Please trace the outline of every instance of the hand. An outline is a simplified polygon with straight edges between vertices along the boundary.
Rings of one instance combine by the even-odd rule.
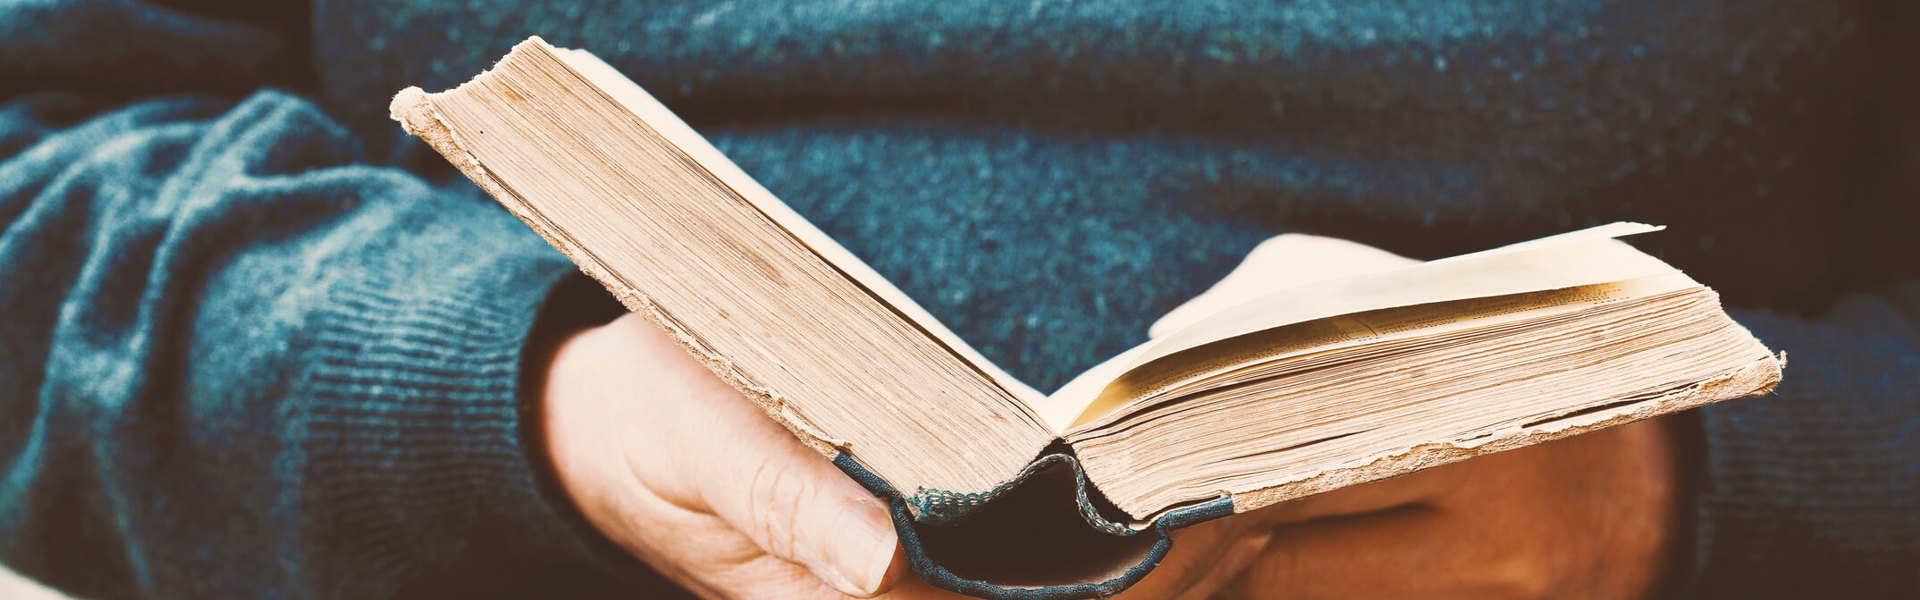
[[[633,314],[563,339],[554,353],[539,401],[548,453],[562,487],[589,521],[608,537],[679,584],[707,598],[839,598],[848,597],[959,598],[910,577],[884,505],[700,365],[650,323]],[[1177,533],[1175,549],[1160,567],[1121,597],[1127,600],[1207,598],[1250,564],[1270,537],[1250,519],[1209,522]]]
[[[869,596],[894,587],[904,564],[883,504],[771,420],[643,319],[631,315],[568,337],[559,344],[546,377],[541,402],[545,438],[558,480],[588,520],[615,542],[685,588],[707,597],[799,598]]]
[[[1274,541],[1231,586],[1246,598],[1260,600],[1288,598],[1639,598],[1648,596],[1662,580],[1675,543],[1672,522],[1677,498],[1671,436],[1664,421],[1654,420],[1621,426],[1292,501],[1246,515],[1276,526]]]
[[[1670,426],[1658,420],[1617,427],[1289,502],[1234,518],[1256,520],[1275,528],[1270,546],[1228,588],[1249,599],[1414,597],[1427,598],[1630,598],[1647,596],[1661,580],[1675,544],[1672,524],[1678,489]],[[1285,234],[1264,242],[1220,284],[1174,311],[1154,327],[1157,335],[1235,302],[1318,281],[1410,265],[1415,261],[1345,240]]]

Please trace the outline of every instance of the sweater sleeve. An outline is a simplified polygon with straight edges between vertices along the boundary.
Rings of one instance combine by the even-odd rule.
[[[139,71],[170,86],[259,76],[271,36],[120,1],[0,14],[0,30],[48,32],[81,21],[110,24],[86,36],[124,42],[39,49],[36,35],[0,37],[0,81],[46,83],[27,90],[0,90],[0,353],[0,562],[50,585],[86,597],[388,597],[496,595],[540,585],[539,578],[619,560],[543,482],[537,445],[522,430],[521,357],[538,308],[572,266],[518,222],[466,185],[435,187],[403,171],[363,165],[355,141],[308,102],[288,93],[264,91],[232,97],[139,95],[77,84],[61,72]],[[182,27],[216,37],[210,51]]]
[[[1920,218],[1920,96],[1920,46],[1909,33],[1920,23],[1920,8],[1909,2],[1885,2],[1879,19],[1890,67],[1885,89],[1877,91],[1885,109],[1873,115],[1874,128],[1890,142],[1876,147],[1861,180],[1873,183],[1833,199],[1844,204],[1833,298],[1811,311],[1735,310],[1731,313],[1770,346],[1788,354],[1784,380],[1771,395],[1726,402],[1703,409],[1703,473],[1693,506],[1699,534],[1692,590],[1703,598],[1866,598],[1911,597],[1920,586],[1920,240],[1912,232]]]
[[[1723,403],[1704,409],[1706,477],[1696,503],[1701,557],[1694,588],[1698,598],[1900,597],[1920,587],[1920,457],[1920,313],[1920,284],[1908,283],[1884,295],[1848,297],[1822,316],[1807,319],[1770,312],[1736,311],[1736,317],[1772,347],[1788,354],[1787,376],[1773,394]]]

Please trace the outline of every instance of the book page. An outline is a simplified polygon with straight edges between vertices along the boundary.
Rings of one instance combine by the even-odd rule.
[[[1288,325],[1340,315],[1397,307],[1517,294],[1629,280],[1679,272],[1667,264],[1613,238],[1661,229],[1655,226],[1633,223],[1616,223],[1386,271],[1316,283],[1271,293],[1191,321],[1180,329],[1126,353],[1127,362],[1096,367],[1108,384],[1132,369],[1158,359],[1215,342]],[[1036,408],[1050,426],[1061,432],[1079,420],[1107,386],[1092,378],[1077,378]]]
[[[1272,294],[1313,284],[1403,268],[1421,262],[1373,247],[1339,238],[1292,233],[1276,236],[1260,243],[1229,273],[1202,293],[1174,308],[1150,325],[1147,341],[1079,374],[1051,395],[1048,402],[1040,408],[1042,418],[1058,431],[1075,421],[1087,408],[1085,402],[1057,401],[1053,399],[1082,399],[1097,396],[1101,388],[1117,379],[1151,347],[1153,341],[1167,337],[1214,314]]]
[[[1282,291],[1330,281],[1401,269],[1422,262],[1373,247],[1344,239],[1303,234],[1283,234],[1261,242],[1229,273],[1202,293],[1174,308],[1153,323],[1148,330],[1149,339],[1164,339],[1214,314]]]
[[[962,494],[992,491],[1026,467],[1055,436],[1025,402],[799,239],[733,187],[744,184],[736,170],[731,184],[682,148],[646,120],[592,81],[551,47],[536,38],[521,42],[491,68],[454,88],[431,95],[416,87],[401,90],[388,107],[392,115],[617,298],[807,447],[827,456],[850,460],[903,494]]]
[[[1150,519],[1171,507],[1230,495],[1237,510],[1250,510],[1276,502],[1695,406],[1706,402],[1765,391],[1778,381],[1780,363],[1748,333],[1725,316],[1710,289],[1696,286],[1647,299],[1636,291],[1598,308],[1455,335],[1435,336],[1422,329],[1402,338],[1331,353],[1315,347],[1305,355],[1207,378],[1080,428],[1066,436],[1090,478],[1121,511],[1136,519]],[[1532,293],[1527,296],[1563,296],[1575,289]],[[1410,314],[1426,307],[1402,307],[1382,312]],[[1396,319],[1369,319],[1371,326],[1390,325]],[[1471,304],[1506,301],[1492,298],[1460,301]]]
[[[1598,310],[1604,306],[1664,296],[1700,287],[1683,273],[1672,273],[1609,283],[1391,308],[1336,316],[1297,323],[1216,342],[1203,347],[1138,364],[1102,387],[1097,398],[1070,425],[1075,427],[1125,413],[1134,405],[1163,397],[1187,395],[1276,375],[1275,365],[1294,365],[1339,351],[1391,341],[1445,340],[1469,333]]]
[[[1409,266],[1398,269],[1314,284],[1253,299],[1201,319],[1156,342],[1155,349],[1139,358],[1143,362],[1198,345],[1283,325],[1336,315],[1395,307],[1590,285],[1676,272],[1674,268],[1612,237],[1655,230],[1652,226],[1618,223],[1484,251]]]
[[[1045,396],[992,363],[894,285],[759,184],[676,115],[638,85],[590,52],[584,50],[553,48],[552,52],[605,94],[633,113],[705,168],[716,178],[746,199],[770,219],[858,285],[886,304],[1031,408],[1041,403]]]

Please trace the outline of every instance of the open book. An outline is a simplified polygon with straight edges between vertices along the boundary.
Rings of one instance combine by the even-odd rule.
[[[1116,592],[1142,577],[1169,548],[1167,530],[1276,502],[1772,389],[1783,363],[1722,311],[1715,292],[1615,238],[1658,228],[1622,222],[1438,261],[1217,301],[1212,309],[1164,323],[1152,340],[1085,373],[1052,395],[1036,392],[991,363],[878,274],[771,195],[642,89],[587,52],[557,49],[533,37],[467,84],[435,95],[410,87],[393,99],[392,114],[635,311],[645,315],[777,421],[889,502],[917,572],[939,586],[980,596],[1089,597]]]

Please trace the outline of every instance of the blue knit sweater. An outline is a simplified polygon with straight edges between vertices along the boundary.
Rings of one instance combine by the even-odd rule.
[[[303,3],[80,1],[0,4],[0,563],[76,594],[101,597],[278,597],[549,596],[575,588],[669,593],[643,566],[606,546],[552,490],[522,423],[522,363],[543,307],[603,303],[560,256],[383,118],[387,98],[405,84],[440,89],[467,79],[528,33],[597,52],[660,96],[761,181],[896,282],[997,362],[1044,389],[1141,339],[1150,320],[1217,279],[1260,239],[1289,230],[1342,236],[1429,258],[1622,218],[1674,226],[1641,242],[1723,293],[1739,320],[1792,359],[1778,393],[1699,411],[1691,515],[1697,552],[1683,558],[1681,588],[1707,597],[1903,596],[1920,586],[1920,298],[1915,172],[1920,173],[1912,9],[1903,4],[1804,0],[1046,1],[849,2],[818,0],[722,3],[325,0]]]

